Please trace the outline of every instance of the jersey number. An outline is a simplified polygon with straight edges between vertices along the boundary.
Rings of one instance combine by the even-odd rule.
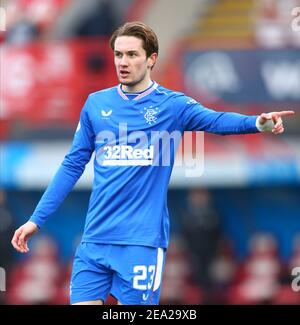
[[[153,284],[154,277],[155,271],[155,265],[150,265],[149,264],[148,269],[146,265],[137,265],[133,267],[133,272],[136,274],[133,279],[133,288],[140,290],[146,290],[151,288]],[[147,284],[147,279],[149,279]]]

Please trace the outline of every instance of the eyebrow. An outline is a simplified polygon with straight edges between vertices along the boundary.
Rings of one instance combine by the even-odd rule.
[[[113,52],[118,53],[138,53],[138,50],[133,50],[135,49],[126,51],[123,52],[119,50],[116,50]]]

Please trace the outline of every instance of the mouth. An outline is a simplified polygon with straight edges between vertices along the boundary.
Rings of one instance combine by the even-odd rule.
[[[130,73],[128,71],[124,70],[120,70],[119,73],[119,74],[121,78],[125,78],[129,76]]]

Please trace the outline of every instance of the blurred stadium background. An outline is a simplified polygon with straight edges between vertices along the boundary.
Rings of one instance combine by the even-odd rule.
[[[286,133],[276,137],[269,134],[223,137],[205,134],[205,171],[201,179],[184,178],[180,167],[174,169],[169,194],[172,237],[165,270],[161,299],[161,304],[300,304],[300,293],[292,290],[292,269],[300,264],[300,34],[295,8],[300,6],[298,0],[104,0],[1,0],[1,26],[7,27],[0,32],[1,70],[0,91],[1,141],[0,200],[0,265],[6,272],[6,292],[0,292],[2,304],[68,304],[68,287],[72,258],[82,232],[91,188],[92,170],[89,165],[79,183],[60,208],[49,220],[45,227],[30,243],[31,253],[25,256],[14,252],[10,242],[14,230],[27,220],[68,149],[77,124],[82,105],[88,93],[116,84],[111,52],[108,46],[108,37],[115,27],[128,20],[141,20],[153,27],[159,36],[161,49],[158,63],[154,70],[155,79],[166,87],[183,91],[207,106],[220,110],[254,114],[282,109],[292,109],[296,111],[295,117],[286,121]]]

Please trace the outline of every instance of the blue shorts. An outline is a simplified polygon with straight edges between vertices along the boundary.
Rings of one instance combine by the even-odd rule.
[[[165,249],[142,246],[100,244],[83,242],[77,248],[74,260],[70,286],[70,300],[71,304],[84,301],[99,300],[106,301],[108,295],[111,294],[121,303],[125,305],[147,305],[159,303],[160,290],[165,258]]]

